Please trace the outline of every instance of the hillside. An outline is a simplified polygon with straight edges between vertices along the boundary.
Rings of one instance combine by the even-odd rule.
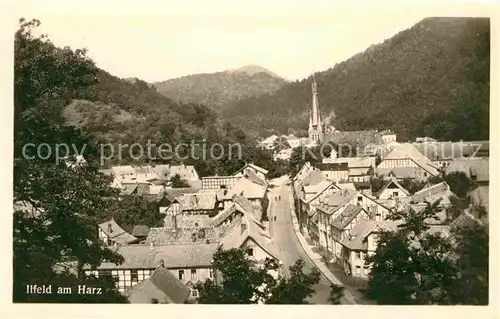
[[[103,70],[98,70],[97,74],[98,82],[85,91],[75,92],[73,101],[62,109],[62,115],[66,123],[88,133],[101,142],[130,145],[137,143],[143,146],[145,153],[149,140],[152,145],[168,144],[174,150],[178,145],[182,147],[178,153],[182,158],[173,158],[173,163],[182,162],[195,165],[201,176],[235,172],[248,160],[272,168],[273,164],[271,155],[255,148],[255,139],[245,133],[239,128],[219,118],[216,113],[205,106],[189,103],[176,102],[160,94],[139,78],[132,82],[114,76]],[[227,147],[236,143],[241,143],[241,159],[236,154],[230,159],[226,154],[221,158],[202,158],[203,150],[197,147],[194,156],[189,146],[193,142],[200,146],[204,139],[208,150],[214,142]],[[143,163],[148,162],[147,158],[135,160],[130,156],[129,149],[125,148],[121,159],[116,157],[107,164]],[[154,157],[152,161],[170,163],[170,159],[164,160]],[[154,146],[151,153],[156,157]],[[213,156],[219,156],[219,152]]]
[[[254,96],[273,93],[287,82],[270,71],[259,66],[244,66],[239,69],[207,74],[199,74],[189,75],[161,82],[153,83],[159,93],[176,101],[180,101],[206,105],[218,110],[222,108],[230,102],[237,101]]]
[[[488,18],[429,18],[379,44],[375,45],[328,70],[317,74],[319,101],[324,120],[329,119],[334,126],[342,130],[379,129],[389,128],[396,130],[399,139],[404,140],[421,135],[433,136],[437,138],[455,140],[462,139],[489,139],[489,66],[490,54],[489,43],[490,35]],[[308,124],[308,109],[311,97],[311,78],[287,84],[273,94],[250,98],[233,103],[221,113],[225,118],[244,126],[249,130],[256,129],[263,132],[272,128],[286,134],[289,128],[306,129]]]

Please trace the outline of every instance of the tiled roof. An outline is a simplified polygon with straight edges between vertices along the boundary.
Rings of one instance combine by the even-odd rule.
[[[226,194],[224,198],[231,198],[235,195],[239,195],[245,197],[249,199],[259,199],[264,198],[267,187],[255,183],[245,178],[240,178]]]
[[[219,241],[220,234],[217,228],[209,227],[199,228],[201,227],[191,228],[169,228],[164,227],[160,228],[151,228],[149,233],[145,241],[145,244],[152,244],[156,246],[164,245],[185,244],[205,244],[208,242],[213,243]]]
[[[378,221],[370,219],[361,219],[350,231],[350,235],[342,240],[341,243],[344,246],[352,250],[367,250],[367,244],[365,239],[371,232],[383,230],[386,231],[392,231],[396,230],[396,226],[392,223],[387,221]]]
[[[365,189],[370,189],[371,187],[371,183],[368,181],[364,182],[353,182],[354,185],[356,190]]]
[[[411,159],[419,166],[430,174],[434,176],[438,175],[439,172],[434,164],[416,148],[413,144],[407,143],[401,143],[395,147],[392,151],[383,158],[383,160],[396,159],[404,159],[408,158]]]
[[[349,171],[349,175],[352,176],[360,176],[369,175],[371,170],[370,166],[365,168],[350,168]]]
[[[321,171],[344,171],[348,170],[348,166],[347,163],[320,163],[315,166]]]
[[[99,228],[113,241],[119,244],[124,245],[134,241],[138,239],[137,238],[131,235],[121,228],[113,219],[110,220],[99,224]]]
[[[252,239],[270,255],[279,260],[279,249],[272,241],[268,233],[256,223],[251,220],[246,214],[241,217],[233,221],[231,229],[226,232],[220,242],[220,243],[224,249],[239,248],[250,238]]]
[[[326,180],[326,178],[322,173],[321,171],[317,170],[313,170],[309,172],[309,173],[301,182],[301,184],[305,186],[317,184],[324,180]]]
[[[175,199],[179,201],[182,211],[195,210],[211,210],[215,208],[216,202],[216,197],[215,193],[209,192],[204,192],[200,193],[185,193]]]
[[[252,168],[252,169],[262,173],[262,174],[266,175],[268,172],[269,171],[265,169],[252,163],[249,163],[235,173],[236,174],[237,174],[243,171],[247,168]]]
[[[165,197],[171,202],[177,197],[182,195],[183,194],[194,193],[197,191],[191,188],[172,188],[170,189],[166,189],[165,192]]]
[[[313,169],[310,164],[309,162],[306,162],[300,169],[298,173],[293,177],[293,180],[298,182],[302,180],[304,178],[309,175],[310,171],[314,170]]]
[[[119,265],[109,262],[103,262],[97,269],[153,269],[159,266],[161,260],[163,260],[166,268],[196,268],[207,267],[211,265],[213,256],[218,246],[217,242],[212,244],[187,244],[155,246],[145,245],[134,245],[120,246],[114,250],[124,257],[124,264]],[[85,268],[90,269],[87,265]]]
[[[359,168],[364,168],[366,169],[371,167],[375,168],[375,157],[368,156],[366,157],[350,157],[332,158],[328,159],[328,163],[347,163],[348,168],[350,169]]]
[[[327,197],[322,199],[316,208],[330,215],[332,214],[351,200],[359,192],[350,190],[344,190],[332,194]]]
[[[412,197],[413,202],[418,203],[422,203],[426,202],[433,203],[439,199],[441,199],[440,205],[449,204],[449,197],[453,195],[449,188],[448,184],[445,182],[441,182],[441,183],[433,185],[429,187],[423,189],[415,193]]]
[[[170,303],[183,304],[188,298],[191,292],[189,288],[184,285],[167,269],[161,266],[159,266],[148,279],[144,280],[136,285],[125,291],[123,294],[129,299],[130,303],[152,303],[152,299],[156,299],[160,303]]]
[[[319,183],[314,185],[304,186],[305,195],[306,195],[305,199],[308,203],[309,202],[318,196],[324,191],[330,187],[335,184],[333,182],[326,180],[324,180]]]
[[[145,237],[148,235],[149,231],[149,227],[145,225],[135,225],[132,231],[132,235],[136,237]]]
[[[255,172],[251,170],[247,170],[244,174],[244,177],[256,184],[267,187],[267,182],[258,177]]]
[[[330,224],[338,229],[343,230],[359,213],[363,211],[363,209],[361,206],[349,205],[348,205],[341,214],[330,223]]]
[[[455,142],[447,142],[416,143],[413,145],[424,155],[433,161],[450,160],[473,156],[477,150],[476,156],[481,156],[481,153],[489,153],[489,141]]]
[[[347,143],[357,143],[361,148],[369,144],[379,144],[379,133],[375,130],[368,130],[366,131],[353,131],[333,132],[325,135],[325,142],[332,142],[336,144]]]
[[[465,173],[468,178],[472,178],[472,174],[476,176],[476,181],[481,182],[489,182],[489,158],[471,158],[469,159],[461,159],[452,161],[446,169],[445,173],[448,174],[459,171]]]
[[[233,203],[227,208],[211,219],[210,224],[211,226],[216,227],[220,225],[230,216],[236,212],[240,212],[242,214],[246,214],[253,222],[257,224],[261,227],[265,227],[260,223],[260,218],[258,221],[257,217],[254,212],[254,209],[249,210],[245,209],[242,205],[242,209],[239,209],[236,203]]]

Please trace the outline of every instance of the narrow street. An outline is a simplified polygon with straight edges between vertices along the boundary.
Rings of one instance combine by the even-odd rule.
[[[305,263],[305,271],[311,271],[315,266],[305,253],[296,236],[293,229],[290,213],[290,207],[288,189],[285,185],[279,185],[273,187],[270,192],[270,213],[269,217],[270,223],[270,232],[274,242],[281,250],[282,255],[281,257],[287,271],[289,266],[293,265],[297,259],[301,258]],[[313,304],[330,304],[328,300],[330,289],[330,283],[324,275],[321,275],[319,283],[314,288],[316,292],[308,301]],[[275,196],[281,196],[281,200],[275,200]],[[273,220],[276,215],[276,221]]]

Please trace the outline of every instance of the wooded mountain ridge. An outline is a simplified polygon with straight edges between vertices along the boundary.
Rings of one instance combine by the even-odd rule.
[[[346,60],[323,72],[316,73],[319,102],[323,119],[342,130],[393,129],[398,135],[398,139],[405,140],[424,135],[447,140],[480,140],[489,138],[489,93],[490,25],[488,18],[426,18],[412,27]],[[310,106],[312,77],[283,85],[274,93],[257,96],[234,102],[222,109],[222,116],[233,123],[243,126],[248,131],[257,130],[262,134],[269,134],[269,129],[281,133],[288,133],[289,129],[306,129],[308,124],[308,114]]]
[[[216,110],[219,110],[229,103],[247,98],[264,94],[270,94],[275,92],[282,86],[288,82],[269,70],[262,67],[254,65],[250,65],[233,70],[229,70],[221,72],[189,75],[165,81],[153,83],[159,93],[176,101],[180,101],[206,105]]]

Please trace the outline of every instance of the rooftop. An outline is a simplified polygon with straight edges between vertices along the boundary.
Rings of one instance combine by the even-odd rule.
[[[129,299],[130,303],[145,303],[150,304],[154,298],[159,303],[170,303],[183,304],[188,298],[190,294],[190,289],[184,285],[167,269],[161,266],[159,266],[148,279],[144,280],[122,293]]]

